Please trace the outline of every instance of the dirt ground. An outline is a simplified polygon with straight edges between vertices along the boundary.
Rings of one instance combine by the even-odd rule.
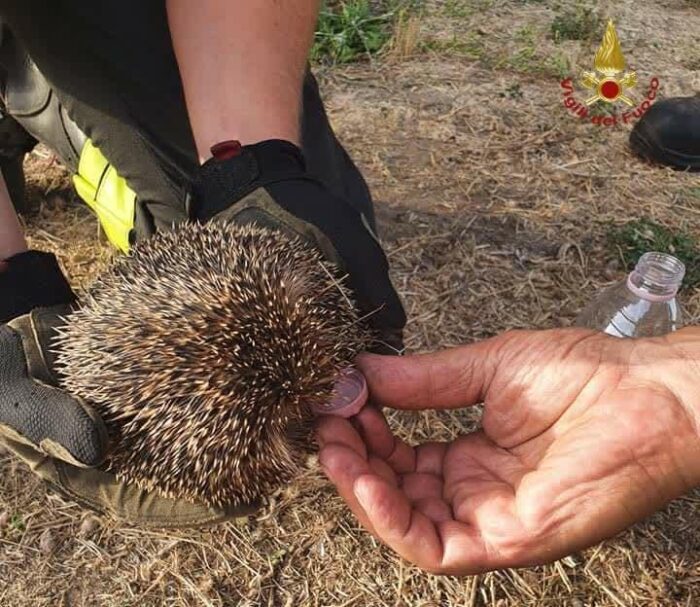
[[[577,119],[564,109],[559,78],[589,70],[599,39],[553,42],[549,26],[563,8],[552,0],[457,0],[429,5],[423,18],[405,24],[393,51],[363,64],[319,69],[322,87],[336,131],[365,173],[377,200],[377,211],[396,286],[404,299],[409,317],[407,345],[411,351],[426,351],[483,338],[511,328],[566,326],[598,288],[624,275],[619,256],[607,245],[609,229],[643,215],[666,227],[700,236],[700,177],[641,164],[627,150],[628,126],[602,127]],[[180,532],[144,531],[93,516],[55,496],[7,454],[0,454],[0,591],[1,607],[206,605],[439,607],[446,606],[591,606],[700,605],[700,493],[691,493],[617,538],[548,566],[496,572],[469,578],[434,577],[409,566],[361,530],[314,464],[257,516],[209,530]],[[652,75],[659,77],[664,97],[700,92],[700,4],[684,0],[622,1],[597,3],[601,17],[614,17],[628,63],[639,73],[639,85],[632,93],[639,102]],[[66,190],[66,176],[50,155],[38,149],[28,161],[37,207],[25,220],[32,245],[57,252],[75,285],[85,287],[113,255],[100,237],[95,219]],[[394,415],[391,422],[408,440],[445,439],[475,428],[476,411]],[[700,321],[700,290],[686,291],[683,301],[689,323]]]

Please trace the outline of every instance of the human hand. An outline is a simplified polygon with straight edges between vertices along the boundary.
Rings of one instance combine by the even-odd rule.
[[[353,421],[325,417],[319,425],[320,463],[362,524],[407,560],[431,572],[456,575],[549,562],[620,532],[700,483],[700,366],[700,329],[687,329],[658,340],[623,340],[581,330],[509,333],[483,342],[434,354],[401,358],[365,355],[357,362],[368,381],[373,404],[411,410],[458,408],[484,401],[482,428],[448,443],[428,443],[412,448],[393,435],[379,410],[369,405]]]
[[[0,435],[27,445],[34,450],[55,456],[77,466],[94,466],[104,458],[107,442],[106,429],[91,409],[56,387],[53,376],[50,340],[53,332],[60,323],[60,314],[66,314],[75,297],[53,254],[36,251],[25,251],[0,263],[0,386]]]
[[[194,189],[193,215],[200,220],[227,220],[242,223],[256,223],[264,227],[279,229],[300,237],[319,249],[328,260],[338,265],[348,275],[347,284],[353,291],[360,309],[390,352],[402,349],[402,333],[406,318],[402,305],[388,275],[388,262],[380,244],[370,230],[366,219],[346,201],[334,195],[306,172],[301,150],[286,141],[270,140],[242,147],[230,141],[217,150],[213,149],[214,156],[201,167]]]
[[[78,467],[97,466],[104,458],[107,447],[107,432],[102,421],[91,408],[58,387],[53,368],[53,357],[50,346],[54,331],[62,324],[61,315],[70,312],[68,305],[49,308],[40,308],[0,326],[0,383],[3,388],[0,394],[0,435],[12,442],[27,446],[38,453],[54,457]]]

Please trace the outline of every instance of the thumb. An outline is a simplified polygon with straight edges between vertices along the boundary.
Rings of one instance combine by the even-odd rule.
[[[402,357],[371,354],[361,354],[355,362],[367,380],[371,400],[376,404],[399,409],[447,409],[467,406],[482,402],[498,366],[500,337],[434,353]]]

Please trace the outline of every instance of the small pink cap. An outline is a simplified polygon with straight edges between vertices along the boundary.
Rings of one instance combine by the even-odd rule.
[[[348,368],[341,371],[335,383],[333,396],[330,402],[323,405],[313,407],[316,414],[323,415],[333,415],[341,417],[348,418],[358,413],[364,406],[368,397],[368,390],[366,381],[364,375],[356,369],[352,368]]]

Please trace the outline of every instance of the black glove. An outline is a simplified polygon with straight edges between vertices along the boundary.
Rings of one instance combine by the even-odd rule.
[[[0,262],[0,323],[10,322],[0,325],[0,436],[16,444],[25,445],[38,452],[54,456],[77,466],[94,466],[103,459],[107,443],[105,426],[89,408],[56,387],[52,370],[53,362],[49,344],[60,321],[59,314],[67,313],[75,296],[52,254],[35,251],[27,251]]]
[[[402,348],[402,334],[406,318],[401,302],[389,279],[387,259],[367,220],[346,201],[332,194],[317,180],[306,172],[304,159],[298,147],[286,141],[272,140],[242,147],[236,142],[226,142],[212,148],[213,157],[202,166],[193,188],[194,196],[190,215],[201,221],[216,220],[231,220],[240,223],[253,223],[290,232],[305,239],[320,249],[327,259],[339,265],[348,275],[348,286],[354,291],[358,304],[386,347],[376,349],[394,352]]]
[[[75,296],[62,272],[54,255],[34,250],[18,254],[0,262],[0,324],[7,322],[38,307],[47,307],[64,304],[69,304],[75,301]]]
[[[28,446],[41,453],[55,457],[76,466],[85,467],[98,465],[104,458],[107,445],[107,434],[103,423],[90,407],[56,387],[50,344],[56,328],[62,323],[60,315],[69,313],[69,306],[60,306],[56,308],[39,308],[4,325],[0,325],[0,403],[0,436]]]

